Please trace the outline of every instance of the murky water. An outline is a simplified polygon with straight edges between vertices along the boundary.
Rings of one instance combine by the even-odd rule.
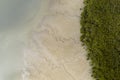
[[[40,6],[39,5],[41,4],[39,4],[41,0],[0,0],[0,4],[2,4],[0,8],[0,26],[4,28],[5,28],[5,25],[8,29],[9,26],[14,26],[20,24],[21,24],[31,18],[30,15],[32,16],[36,14],[37,11]]]
[[[39,12],[42,12],[39,15],[39,17],[44,15],[45,10],[41,10],[46,6],[43,4],[46,4],[46,0],[0,0],[0,80],[22,80],[22,78],[21,78],[23,66],[24,58],[23,53],[24,55],[24,49],[27,38],[27,34],[26,34],[33,25],[29,26],[27,25],[29,21],[34,22],[36,22],[35,16],[38,15]]]

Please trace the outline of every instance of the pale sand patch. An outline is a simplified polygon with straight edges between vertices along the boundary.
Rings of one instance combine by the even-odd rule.
[[[80,24],[79,22],[81,10],[79,9],[83,7],[83,0],[50,0],[48,11],[48,13],[39,23],[37,27],[29,33],[28,45],[26,49],[25,50],[25,67],[26,65],[25,71],[26,71],[24,75],[25,76],[24,80],[92,80],[92,78],[90,76],[90,67],[87,60],[86,59],[86,52],[83,48],[80,41]]]

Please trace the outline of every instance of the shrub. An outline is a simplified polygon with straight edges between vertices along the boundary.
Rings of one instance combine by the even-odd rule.
[[[92,67],[92,76],[97,80],[120,80],[120,0],[85,0],[84,2],[85,6],[83,11],[81,15],[81,20],[80,22],[82,27],[81,28],[81,34],[82,32],[81,40],[83,43],[87,48],[88,53],[87,56],[90,61],[90,63]]]

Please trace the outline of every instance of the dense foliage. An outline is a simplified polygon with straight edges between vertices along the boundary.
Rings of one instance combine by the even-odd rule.
[[[82,15],[81,20],[81,25],[82,25],[81,29],[82,37],[81,35],[81,40],[86,47],[87,47],[88,55],[87,55],[92,67],[92,76],[97,80],[120,80],[120,0],[85,0],[85,6],[83,11],[81,15]]]

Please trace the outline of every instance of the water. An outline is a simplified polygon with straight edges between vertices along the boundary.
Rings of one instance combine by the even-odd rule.
[[[45,11],[44,8],[46,8],[45,4],[48,4],[45,2],[49,2],[46,0],[0,0],[0,80],[22,80],[21,78],[23,66],[24,64],[24,50],[26,45],[27,37],[27,32],[29,32],[32,26],[33,28],[34,24],[32,22],[36,22],[43,18],[39,16],[43,16]],[[30,20],[31,22],[29,22],[33,24],[33,25],[27,25]],[[37,19],[33,19],[36,18],[36,15],[40,17]],[[40,13],[39,15],[37,14]]]
[[[0,0],[0,5],[1,3],[0,8],[0,27],[4,28],[3,29],[7,27],[7,28],[11,26],[13,26],[24,23],[25,21],[29,20],[28,16],[31,15],[35,15],[36,12],[39,7],[38,8],[40,1],[41,0]]]

